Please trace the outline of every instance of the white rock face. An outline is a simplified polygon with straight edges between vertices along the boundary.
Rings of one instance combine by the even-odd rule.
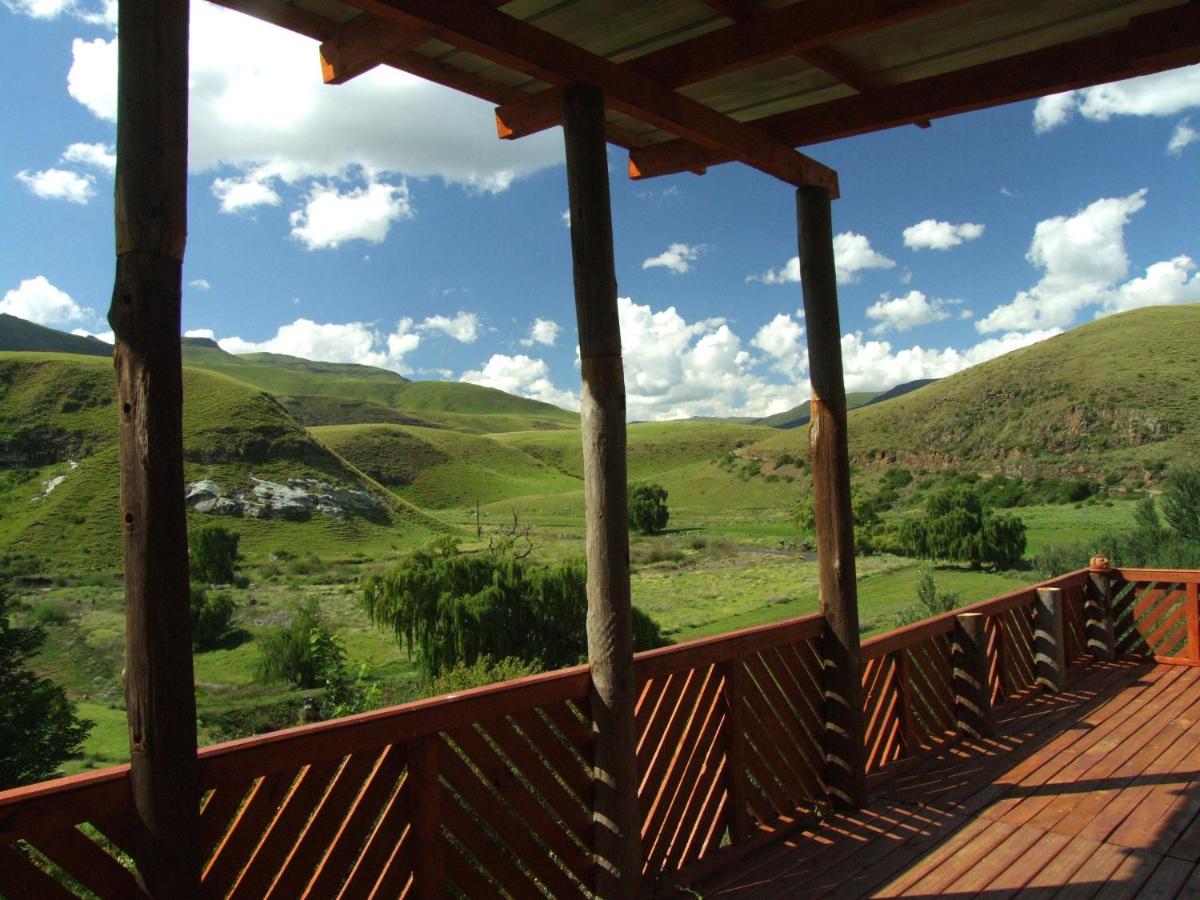
[[[315,479],[299,478],[291,479],[285,484],[254,478],[254,486],[249,492],[237,491],[227,494],[212,479],[203,479],[187,485],[185,499],[189,508],[202,513],[270,519],[274,518],[296,521],[306,520],[315,512],[332,518],[343,519],[353,515],[374,519],[386,515],[386,508],[380,499],[367,492],[340,487]]]

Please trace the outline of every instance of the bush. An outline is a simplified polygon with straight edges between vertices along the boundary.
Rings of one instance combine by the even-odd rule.
[[[961,596],[955,592],[940,593],[930,570],[920,570],[916,586],[917,600],[915,604],[902,608],[896,615],[896,627],[900,627],[940,615],[952,611],[962,604]]]
[[[668,492],[659,484],[643,484],[634,486],[630,492],[628,503],[628,517],[630,527],[643,534],[655,534],[661,532],[666,526],[669,519],[669,511],[667,505]]]
[[[344,651],[340,642],[323,618],[315,598],[308,598],[294,606],[291,620],[286,626],[275,628],[268,632],[260,642],[261,657],[257,674],[261,681],[286,681],[298,688],[313,688],[342,676],[344,668]]]
[[[191,578],[198,582],[212,584],[228,584],[234,581],[234,569],[238,556],[239,535],[221,526],[204,526],[189,534],[189,566]]]
[[[1162,511],[1167,522],[1180,538],[1189,541],[1200,541],[1200,466],[1193,464],[1176,467],[1169,473],[1162,497]]]
[[[998,569],[1015,567],[1023,555],[1026,544],[1025,527],[1020,519],[985,512],[979,497],[973,487],[960,483],[941,489],[928,497],[924,517],[905,521],[899,531],[899,544],[906,555],[921,558],[965,562],[978,569],[984,561]]]
[[[207,650],[216,646],[230,631],[236,605],[230,594],[223,592],[210,596],[201,586],[192,584],[190,598],[193,647],[198,650]]]

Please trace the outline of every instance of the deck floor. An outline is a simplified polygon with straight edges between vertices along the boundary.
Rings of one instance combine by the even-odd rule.
[[[831,815],[818,826],[793,832],[695,886],[700,896],[749,898],[954,896],[959,897],[1200,897],[1200,668],[1119,662],[1080,669],[1067,693],[1055,696],[1033,695],[1007,709],[998,721],[996,739],[942,748],[900,778],[878,787],[868,809]]]

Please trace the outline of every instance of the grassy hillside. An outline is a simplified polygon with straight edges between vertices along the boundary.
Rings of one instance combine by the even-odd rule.
[[[974,367],[889,402],[857,409],[850,414],[849,437],[854,464],[862,467],[894,462],[916,468],[956,467],[1028,477],[1041,473],[1063,477],[1118,478],[1132,484],[1152,479],[1175,460],[1193,459],[1200,430],[1200,346],[1194,336],[1200,333],[1200,305],[1147,308],[1109,317]],[[777,433],[753,447],[753,452],[766,456],[786,451],[801,453],[808,445],[807,429]]]
[[[45,354],[4,354],[0,354],[0,458],[8,467],[0,471],[0,555],[15,555],[32,561],[40,572],[114,570],[120,567],[120,531],[118,525],[117,430],[111,362],[99,358]],[[224,490],[251,489],[256,478],[284,482],[293,478],[311,478],[342,487],[372,491],[385,506],[377,522],[353,516],[340,520],[317,514],[306,521],[282,521],[189,514],[194,524],[219,521],[242,533],[243,550],[252,556],[287,547],[291,552],[307,552],[316,546],[334,554],[406,546],[426,539],[440,527],[406,503],[373,484],[301,428],[271,396],[235,380],[209,372],[187,369],[184,374],[185,408],[185,477],[189,483],[204,478],[215,479]]]
[[[580,480],[554,468],[519,449],[488,437],[447,430],[382,424],[357,425],[311,428],[312,435],[352,464],[399,495],[424,508],[439,509],[497,502],[525,495],[580,490]],[[578,448],[578,434],[563,432],[573,438]]]
[[[42,326],[5,313],[0,313],[0,351],[33,351],[67,353],[82,355],[112,357],[113,346],[92,337],[82,337]]]
[[[366,366],[315,362],[276,354],[231,355],[205,339],[184,339],[184,365],[225,374],[279,397],[306,398],[298,404],[306,409],[308,420],[328,424],[347,423],[347,411],[340,404],[371,404],[363,409],[375,422],[381,415],[375,407],[416,414],[416,418],[452,427],[462,424],[477,432],[500,430],[482,416],[504,417],[503,429],[515,424],[527,428],[573,427],[578,421],[577,415],[547,404],[464,382],[411,381],[387,370]],[[331,397],[338,401],[322,405],[312,402],[311,397]]]
[[[806,401],[801,404],[786,411],[756,420],[754,424],[769,426],[774,428],[787,429],[797,428],[808,423],[811,418],[811,410],[810,401]],[[847,408],[852,409],[871,403],[880,395],[875,392],[847,392]]]

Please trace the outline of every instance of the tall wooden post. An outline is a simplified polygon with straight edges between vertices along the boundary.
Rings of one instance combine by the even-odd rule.
[[[1084,587],[1085,632],[1087,651],[1100,661],[1113,661],[1116,657],[1114,625],[1112,613],[1112,577],[1108,559],[1103,556],[1095,556],[1090,560],[1088,581]]]
[[[109,320],[117,337],[114,355],[119,400],[120,510],[123,534],[127,628],[126,702],[129,721],[133,795],[141,826],[135,830],[135,857],[146,889],[153,897],[190,898],[198,895],[199,871],[195,704],[192,659],[182,442],[181,283],[186,231],[189,0],[120,0],[116,194],[116,275]]]
[[[603,96],[596,88],[574,85],[563,94],[563,118],[569,197],[574,284],[582,372],[581,417],[585,483],[588,616],[587,637],[593,687],[591,706],[596,736],[594,764],[594,847],[597,861],[596,894],[606,900],[641,896],[642,860],[634,714],[635,695],[627,506],[625,396],[612,235]]]
[[[840,330],[833,249],[830,194],[824,187],[808,186],[797,189],[800,263],[812,388],[810,437],[820,582],[820,606],[828,624],[824,645],[825,741],[827,787],[832,801],[839,806],[861,806],[866,800],[860,647],[854,539],[850,492],[846,401],[842,365]]]
[[[1035,653],[1035,680],[1045,691],[1055,693],[1065,691],[1067,687],[1067,670],[1065,652],[1065,622],[1062,590],[1058,588],[1038,588],[1036,592],[1034,649]]]
[[[994,736],[994,722],[992,713],[985,617],[979,613],[960,613],[956,618],[956,627],[952,641],[953,679],[956,726],[959,731],[975,738],[988,738]]]

